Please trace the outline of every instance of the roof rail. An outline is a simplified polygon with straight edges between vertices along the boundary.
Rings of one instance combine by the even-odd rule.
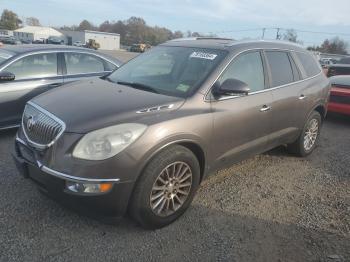
[[[231,38],[227,38],[213,37],[189,37],[185,38],[180,38],[169,40],[170,41],[179,41],[196,40],[227,40],[231,41],[235,40]]]
[[[232,41],[235,40],[231,38],[215,37],[207,37],[203,36],[205,37],[196,37],[196,40],[228,40]]]

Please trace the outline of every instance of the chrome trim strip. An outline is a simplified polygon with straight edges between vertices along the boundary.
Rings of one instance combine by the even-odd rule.
[[[43,165],[38,161],[37,162],[39,167],[42,171],[58,178],[59,178],[70,181],[79,182],[111,182],[115,183],[120,181],[120,179],[119,178],[111,179],[101,179],[87,178],[77,177],[65,174],[54,170]]]
[[[51,113],[34,103],[30,101],[28,101],[27,104],[34,107],[41,112],[52,118],[52,119],[56,121],[62,126],[62,130],[60,132],[49,144],[41,144],[31,141],[26,133],[24,126],[23,119],[24,114],[23,113],[22,120],[22,129],[25,136],[29,144],[32,146],[42,150],[50,147],[59,139],[64,132],[66,128],[66,124],[61,120]]]
[[[1,127],[0,126],[0,130],[4,130],[16,128],[20,127],[20,125],[18,124],[14,125],[7,126]]]
[[[20,143],[26,146],[28,145],[24,142],[25,141],[18,137],[18,135],[17,133],[16,136],[15,140]]]
[[[304,53],[298,50],[297,50],[278,48],[255,48],[251,49],[247,49],[240,52],[233,56],[228,62],[215,79],[210,86],[206,91],[203,98],[204,102],[212,102],[225,100],[234,98],[243,97],[241,96],[236,96],[238,95],[232,96],[228,96],[220,98],[215,100],[211,99],[207,99],[207,97],[213,87],[213,86],[220,77],[235,58],[241,54],[246,52],[253,51],[267,51],[271,50],[276,51],[284,51],[295,52]],[[279,86],[265,89],[253,92],[248,94],[248,96],[273,90],[285,87],[291,85],[303,82],[314,78],[322,74],[323,73],[320,67],[320,71],[317,75],[307,78],[303,79],[293,82]]]
[[[143,109],[136,111],[137,114],[146,113],[157,111],[170,109],[174,107],[174,104],[168,104],[170,105],[165,105],[152,107]]]
[[[304,79],[290,83],[283,85],[271,88],[261,90],[253,92],[248,94],[248,96],[251,95],[262,93],[270,91],[281,88],[296,84],[312,79],[317,77],[323,73],[321,71],[320,73],[314,76]],[[245,95],[241,95],[243,96],[228,96],[220,98],[216,100],[205,100],[206,102],[211,101],[220,101],[235,98],[241,97],[245,97]]]

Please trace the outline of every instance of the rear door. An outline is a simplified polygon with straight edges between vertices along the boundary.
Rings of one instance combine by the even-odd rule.
[[[0,71],[9,71],[15,75],[15,80],[3,83],[0,84],[0,127],[5,127],[19,124],[24,107],[26,102],[32,98],[55,87],[57,87],[63,84],[63,79],[58,64],[57,53],[53,52],[48,53],[42,53],[26,55],[11,62],[3,67]]]
[[[96,55],[90,53],[74,52],[65,52],[60,54],[60,58],[63,62],[63,66],[64,82],[67,83],[71,82],[85,79],[93,77],[100,77],[105,75],[113,71],[116,67],[116,66],[102,58]]]
[[[265,57],[269,70],[270,82],[269,84],[272,91],[273,101],[271,106],[272,108],[272,119],[271,134],[269,140],[269,147],[273,147],[293,140],[299,132],[300,126],[298,120],[298,116],[304,109],[304,100],[303,87],[299,82],[301,79],[301,73],[297,67],[295,62],[290,52],[282,50],[265,50]]]

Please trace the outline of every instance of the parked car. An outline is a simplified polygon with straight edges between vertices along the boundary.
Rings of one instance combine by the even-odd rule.
[[[169,224],[181,216],[189,206],[201,181],[214,172],[253,155],[261,153],[277,146],[287,144],[290,151],[301,156],[306,156],[313,151],[318,141],[321,125],[326,113],[330,84],[315,58],[307,51],[297,45],[282,42],[256,41],[240,42],[223,39],[197,38],[193,40],[173,40],[156,47],[126,63],[107,77],[74,83],[39,96],[27,103],[23,116],[22,126],[16,137],[14,158],[21,173],[33,180],[49,195],[67,204],[106,216],[122,216],[128,211],[133,219],[145,228],[158,228]]]
[[[109,73],[122,64],[119,60],[103,54],[81,48],[76,48],[64,46],[40,45],[20,45],[18,46],[5,46],[0,49],[0,129],[18,126],[20,122],[22,113],[26,102],[37,95],[66,83],[96,76],[102,76]]]
[[[338,75],[350,75],[350,64],[332,64],[334,65],[329,65],[327,73],[327,76],[330,77]]]
[[[81,47],[85,46],[83,45],[85,44],[80,41],[75,41],[73,44],[73,46]]]
[[[59,38],[54,37],[50,37],[47,39],[47,43],[50,44],[59,45],[64,44],[64,40]]]
[[[142,53],[150,49],[151,47],[150,45],[146,44],[133,44],[130,48],[130,52],[138,52]]]
[[[332,86],[330,96],[330,100],[328,105],[328,109],[330,112],[334,112],[339,113],[350,115],[350,76],[346,76],[340,75],[338,76],[334,76],[330,78],[330,81]]]
[[[326,68],[331,65],[336,64],[336,60],[331,58],[321,58],[319,61],[322,67],[325,68]]]
[[[20,41],[13,37],[1,37],[1,42],[6,45],[16,45],[21,44],[21,41]]]
[[[350,64],[350,57],[344,57],[340,59],[338,63],[343,64]]]

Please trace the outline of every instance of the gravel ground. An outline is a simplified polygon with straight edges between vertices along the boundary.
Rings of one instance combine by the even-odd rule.
[[[8,152],[13,143],[14,131],[2,132],[0,136],[0,261],[128,261],[132,260],[207,261],[350,261],[350,118],[332,116],[328,118],[324,125],[319,146],[312,155],[304,159],[291,156],[281,147],[224,170],[204,181],[192,205],[182,218],[168,227],[154,231],[144,231],[126,218],[115,225],[107,225],[80,215],[68,210],[39,193],[31,182],[19,176]]]

